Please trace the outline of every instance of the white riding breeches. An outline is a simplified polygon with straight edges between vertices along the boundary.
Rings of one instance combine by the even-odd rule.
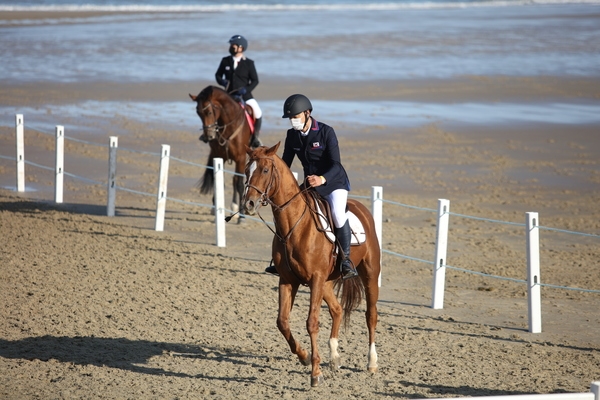
[[[255,120],[256,119],[258,119],[262,117],[262,111],[257,101],[253,98],[249,99],[244,102],[251,107],[253,111]]]
[[[333,222],[336,228],[341,228],[347,222],[346,208],[348,193],[348,191],[344,189],[337,189],[325,197],[329,204],[331,209],[332,216]]]

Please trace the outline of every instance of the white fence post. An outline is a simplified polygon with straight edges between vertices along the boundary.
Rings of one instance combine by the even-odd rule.
[[[64,173],[64,126],[56,126],[55,129],[56,138],[55,159],[55,203],[63,203],[63,195]]]
[[[109,167],[107,189],[108,198],[107,205],[107,216],[115,216],[116,189],[116,171],[117,159],[118,137],[112,136],[109,139]]]
[[[527,256],[527,274],[528,296],[529,326],[529,332],[534,333],[541,333],[541,291],[539,247],[539,218],[537,212],[526,212],[526,234]]]
[[[372,186],[372,214],[374,219],[375,227],[380,249],[380,256],[382,253],[382,221],[383,217],[382,213],[383,201],[383,188],[380,186]],[[378,286],[381,287],[382,272],[380,269],[380,273],[378,279]]]
[[[595,398],[594,400],[600,400],[600,381],[596,381],[591,383],[591,392],[594,394]]]
[[[446,263],[448,234],[449,218],[449,200],[443,199],[438,199],[438,218],[436,238],[436,244],[433,274],[433,283],[432,306],[433,309],[443,309],[444,298]]]
[[[22,114],[16,114],[15,126],[16,130],[16,167],[17,173],[16,178],[17,182],[16,186],[18,192],[25,192],[25,169],[24,146],[24,120]]]
[[[155,231],[163,231],[164,227],[164,221],[166,208],[168,175],[170,156],[170,145],[161,145],[160,163],[159,178],[157,198],[157,206],[155,226]]]
[[[214,158],[213,161],[214,183],[215,203],[215,215],[216,237],[217,247],[226,247],[225,222],[224,178],[223,159],[221,158]]]

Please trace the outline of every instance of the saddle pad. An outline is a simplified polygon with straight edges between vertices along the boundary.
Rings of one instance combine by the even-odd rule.
[[[348,210],[347,215],[351,230],[351,245],[358,245],[364,243],[366,239],[366,234],[363,226],[361,222],[357,216]],[[321,224],[321,227],[325,230],[327,238],[334,244],[336,240],[335,235],[324,214],[319,204],[317,204],[319,220]]]
[[[251,134],[254,134],[255,127],[255,123],[253,118],[250,114],[246,108],[251,108],[250,106],[240,103],[240,105],[244,110],[245,116],[249,125],[251,129]]]

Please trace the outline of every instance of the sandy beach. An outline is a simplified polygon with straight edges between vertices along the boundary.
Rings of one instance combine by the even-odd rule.
[[[189,163],[204,164],[209,147],[197,140],[200,121],[193,132],[172,122],[156,123],[128,116],[126,106],[119,114],[93,119],[52,115],[51,107],[64,104],[75,107],[86,101],[177,102],[200,90],[212,81],[144,82],[1,82],[0,107],[32,107],[61,124],[80,126],[80,130],[66,132],[65,171],[86,179],[65,178],[64,204],[54,204],[54,172],[27,165],[26,192],[15,192],[15,162],[0,157],[0,263],[0,399],[99,398],[112,399],[230,399],[346,399],[421,398],[589,392],[591,382],[600,380],[600,263],[600,146],[598,124],[525,123],[467,124],[436,120],[406,128],[368,122],[360,127],[340,121],[335,127],[352,185],[351,195],[369,197],[373,185],[384,187],[383,268],[376,343],[379,356],[379,372],[367,373],[367,337],[363,305],[352,315],[351,328],[340,335],[342,366],[337,372],[325,368],[329,360],[327,341],[330,321],[325,308],[321,314],[320,348],[325,378],[324,386],[310,390],[310,371],[295,359],[277,328],[277,279],[262,272],[269,262],[272,233],[260,220],[248,218],[244,224],[227,224],[227,247],[216,247],[214,218],[210,213],[210,196],[200,195],[196,183],[205,169]],[[346,83],[264,77],[254,95],[262,101],[282,101],[291,93],[302,92],[323,100],[381,101],[388,100],[434,103],[599,104],[600,79],[592,77],[521,76],[470,76],[449,79],[373,80]],[[183,201],[168,201],[164,232],[154,231],[156,196],[118,191],[116,217],[106,217],[106,187],[90,181],[106,182],[108,136],[119,136],[117,185],[150,194],[156,192],[160,145],[170,144],[171,156],[191,163],[170,162],[168,197]],[[527,294],[526,280],[525,212],[539,212],[542,283],[566,288],[542,287],[542,333],[529,333]],[[434,255],[437,199],[450,199],[450,234],[447,264],[459,268],[447,271],[444,310],[432,310],[432,264]],[[49,167],[54,166],[54,129],[31,128],[25,114],[25,159]],[[309,342],[305,327],[309,292],[301,288],[292,315],[292,330],[305,347]],[[14,115],[4,115],[0,130],[0,155],[15,156]],[[260,137],[267,146],[284,139],[284,131],[266,128]],[[47,14],[9,14],[13,20],[47,18]]]
[[[1,392],[3,398],[331,398],[417,398],[587,391],[600,372],[598,294],[543,288],[543,333],[528,334],[526,285],[454,271],[449,272],[444,310],[431,310],[431,266],[385,254],[377,341],[381,371],[372,376],[366,372],[366,332],[361,309],[353,315],[352,328],[341,336],[343,367],[337,372],[326,371],[326,386],[310,390],[308,371],[293,358],[276,328],[276,279],[263,273],[270,257],[270,231],[262,223],[250,220],[244,225],[227,225],[227,248],[215,247],[213,219],[208,209],[169,202],[164,232],[154,232],[155,199],[119,191],[116,217],[106,217],[106,188],[71,179],[65,181],[65,204],[53,205],[53,173],[28,167],[28,184],[47,189],[31,192],[0,191],[0,224],[3,236],[0,338]],[[432,124],[399,131],[375,127],[346,136],[339,130],[343,159],[351,175],[354,195],[368,195],[373,184],[383,185],[385,199],[435,210],[438,198],[449,198],[454,213],[523,224],[525,211],[539,211],[542,226],[598,234],[599,224],[600,145],[595,138],[597,126],[571,126],[568,133],[556,126],[462,128]],[[523,228],[452,217],[448,264],[493,275],[525,279],[524,239]],[[542,232],[542,280],[552,284],[592,289],[600,277],[597,239]],[[385,205],[384,249],[429,261],[434,253],[435,213]],[[121,147],[157,152],[167,135],[175,157],[202,163],[208,153],[192,132],[160,129],[123,117],[110,122],[128,133],[119,138]],[[106,180],[106,150],[67,141],[66,170],[91,179]],[[140,155],[121,162],[119,184],[153,193],[156,187],[157,158]],[[172,162],[168,196],[208,204],[194,186],[202,170]],[[57,102],[91,93],[86,85],[74,85],[55,93],[26,85],[2,92],[3,100],[43,98]],[[53,136],[26,129],[27,156],[52,166]],[[452,86],[457,88],[457,95],[486,97],[485,78],[472,80],[471,89],[456,82],[447,82],[444,90],[450,100]],[[301,291],[293,317],[294,330],[304,342],[308,294]],[[14,128],[2,127],[1,148],[14,147]],[[321,350],[326,363],[328,318],[321,319]],[[14,174],[14,165],[3,159],[0,169],[4,180]],[[267,145],[282,139],[281,132],[264,131],[263,139]],[[556,80],[564,96],[579,96],[580,91]],[[260,90],[264,97],[281,95],[266,83]],[[531,86],[518,85],[523,92],[535,93],[539,82],[531,78]],[[105,143],[108,138],[92,134],[80,138]],[[128,88],[129,96],[144,98],[146,91]],[[359,86],[350,96],[368,96],[372,93]],[[425,95],[432,88],[407,85]]]

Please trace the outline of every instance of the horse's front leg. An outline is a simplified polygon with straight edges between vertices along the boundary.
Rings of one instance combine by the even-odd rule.
[[[333,281],[328,281],[326,284],[323,296],[324,300],[328,306],[329,312],[332,319],[332,326],[329,340],[330,356],[330,367],[334,372],[341,367],[341,358],[338,351],[338,347],[339,329],[341,325],[342,317],[342,308],[333,290]]]
[[[277,321],[277,327],[287,341],[291,351],[293,354],[297,355],[300,361],[304,365],[309,365],[309,358],[308,354],[295,339],[292,334],[289,323],[289,319],[293,305],[294,300],[298,289],[298,285],[291,286],[291,284],[283,283],[280,279],[279,288],[279,309]]]
[[[320,356],[318,350],[319,315],[321,306],[323,299],[323,286],[325,282],[321,281],[315,282],[311,282],[310,301],[310,305],[307,323],[307,330],[309,334],[311,342],[311,350],[312,354],[311,359],[312,366],[311,379],[311,386],[314,387],[319,386],[324,380],[320,367]]]
[[[233,180],[233,194],[231,207],[233,214],[238,213],[235,218],[239,218],[237,223],[241,223],[245,221],[245,215],[240,212],[240,207],[242,200],[244,188],[244,178],[238,175],[234,175]]]

